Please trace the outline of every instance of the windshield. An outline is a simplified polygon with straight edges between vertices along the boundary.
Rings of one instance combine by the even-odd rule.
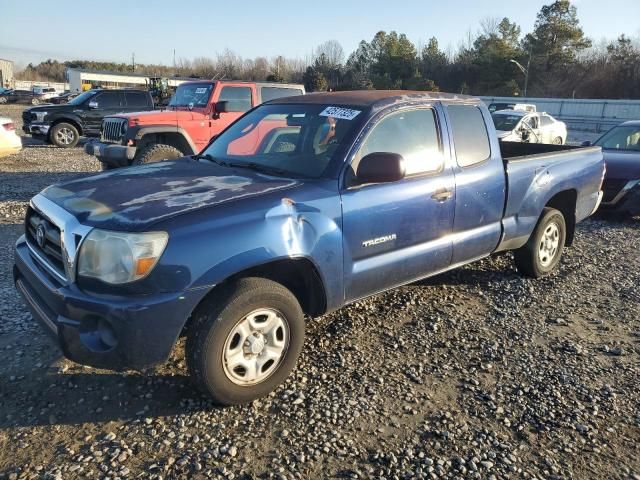
[[[169,106],[178,107],[206,107],[208,103],[214,85],[211,83],[207,84],[185,84],[178,86],[175,93],[172,97]]]
[[[76,97],[68,103],[71,105],[79,105],[83,103],[88,99],[95,95],[100,90],[91,90],[83,93]]]
[[[604,149],[613,150],[619,150],[640,151],[640,126],[619,126],[612,129],[595,142],[595,145],[600,146]]]
[[[510,131],[514,130],[519,121],[522,119],[522,116],[506,114],[492,114],[492,117],[496,130],[505,131]]]
[[[300,104],[262,105],[246,115],[221,134],[202,154],[211,156],[216,160],[239,166],[250,166],[272,171],[277,174],[314,178],[321,177],[338,150],[350,142],[350,134],[357,122],[356,118],[362,113],[361,109],[348,107],[335,107],[323,105]]]

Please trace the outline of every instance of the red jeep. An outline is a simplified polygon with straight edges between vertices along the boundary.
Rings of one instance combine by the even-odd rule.
[[[305,94],[303,85],[231,81],[197,81],[180,84],[166,109],[113,115],[104,118],[101,129],[100,141],[85,144],[85,152],[95,156],[101,161],[104,170],[120,167],[149,163],[198,153],[207,145],[212,137],[218,134],[245,112],[263,102],[277,98]]]

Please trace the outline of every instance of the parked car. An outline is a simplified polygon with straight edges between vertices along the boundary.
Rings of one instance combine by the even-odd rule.
[[[493,122],[497,132],[498,138],[503,141],[553,144],[562,145],[566,143],[567,135],[566,123],[557,120],[547,113],[528,112],[523,110],[500,110],[492,113]]]
[[[38,96],[43,101],[47,101],[59,95],[56,89],[51,87],[34,86],[32,89],[33,93]]]
[[[534,104],[512,103],[492,103],[488,106],[490,113],[494,113],[495,111],[506,110],[517,110],[531,112],[537,112],[537,108]]]
[[[100,141],[85,144],[86,153],[96,156],[106,170],[119,167],[149,163],[197,153],[208,144],[211,137],[216,135],[241,116],[246,111],[263,102],[286,96],[301,95],[305,93],[304,85],[226,81],[199,81],[180,84],[166,109],[142,114],[137,113],[112,115],[105,118],[102,125]]]
[[[45,98],[40,94],[35,93],[29,90],[12,90],[0,94],[0,104],[12,104],[18,103],[25,104],[38,105],[46,102]]]
[[[21,151],[22,145],[20,137],[16,133],[14,123],[10,118],[4,117],[0,117],[0,158],[10,155],[18,153]]]
[[[83,93],[72,100],[68,104],[58,105],[49,105],[26,109],[22,115],[24,132],[40,139],[48,141],[59,147],[67,148],[74,147],[78,142],[81,136],[97,136],[100,132],[100,126],[104,117],[118,113],[133,112],[139,112],[153,110],[154,106],[151,96],[148,92],[130,89],[112,90],[95,89]]]
[[[486,105],[476,98],[441,93],[378,91],[315,94],[277,99],[253,109],[217,136],[200,154],[176,160],[113,171],[52,186],[32,198],[25,222],[26,232],[16,243],[14,280],[34,316],[54,333],[66,356],[76,362],[108,369],[140,368],[166,360],[181,332],[186,332],[186,362],[192,379],[221,404],[244,403],[267,394],[285,379],[294,366],[304,343],[305,315],[318,316],[364,297],[451,269],[501,251],[514,250],[516,266],[525,276],[542,277],[557,268],[564,247],[572,245],[576,224],[596,211],[604,168],[601,148],[499,143]]]
[[[64,104],[68,103],[75,98],[80,95],[80,92],[66,92],[62,94],[49,99],[49,103],[56,104]]]
[[[593,144],[602,148],[606,166],[606,173],[603,185],[604,197],[602,203],[602,209],[634,216],[640,215],[640,120],[626,122],[614,127]],[[583,146],[589,146],[591,142],[585,142]]]

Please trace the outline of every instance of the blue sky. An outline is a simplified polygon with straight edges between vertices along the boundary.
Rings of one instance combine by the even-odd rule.
[[[20,66],[52,57],[63,60],[77,58],[129,62],[134,51],[137,63],[156,63],[171,64],[175,48],[177,58],[212,57],[228,48],[243,57],[284,55],[288,57],[304,57],[310,55],[314,47],[326,40],[333,39],[340,41],[348,56],[361,39],[369,40],[380,30],[404,32],[416,44],[436,35],[442,47],[455,49],[471,32],[478,31],[481,19],[506,16],[520,25],[524,34],[532,29],[537,12],[550,0],[325,0],[321,1],[255,0],[215,2],[203,0],[173,0],[139,1],[109,0],[104,2],[32,0],[1,0],[0,5],[0,58],[12,59]],[[612,39],[623,33],[634,38],[640,36],[640,0],[607,0],[605,9],[603,0],[577,0],[578,14],[584,30],[596,43],[605,38]]]

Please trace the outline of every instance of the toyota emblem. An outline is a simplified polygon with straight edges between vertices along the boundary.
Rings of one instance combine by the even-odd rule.
[[[39,248],[43,248],[45,244],[45,238],[46,232],[45,228],[43,224],[39,224],[36,229],[36,238],[37,244],[41,247]]]

